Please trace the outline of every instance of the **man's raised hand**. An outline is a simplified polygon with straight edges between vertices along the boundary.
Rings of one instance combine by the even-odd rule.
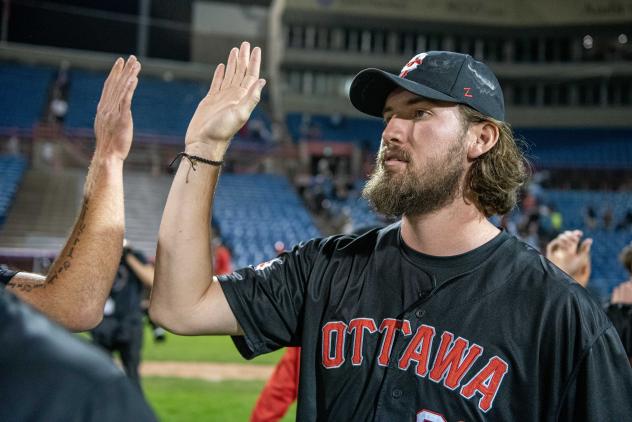
[[[188,149],[202,146],[208,151],[207,147],[211,147],[213,157],[206,158],[220,159],[227,147],[230,140],[245,123],[260,100],[261,92],[266,80],[259,79],[261,60],[261,51],[259,47],[255,47],[251,52],[249,42],[243,42],[239,49],[233,48],[229,54],[226,66],[222,63],[217,66],[209,91],[199,104],[187,130],[185,142]]]
[[[138,76],[141,66],[136,57],[130,56],[126,62],[119,57],[114,64],[104,84],[96,115],[94,126],[96,138],[96,147],[95,156],[103,159],[116,158],[123,160],[128,156],[133,137],[133,125],[131,109],[131,101],[138,82]]]

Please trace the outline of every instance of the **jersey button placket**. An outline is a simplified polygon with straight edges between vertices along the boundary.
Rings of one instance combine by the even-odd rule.
[[[393,399],[397,400],[401,398],[403,394],[402,390],[397,388],[396,388],[392,390],[391,395]]]
[[[425,315],[425,311],[421,309],[418,309],[415,313],[415,315],[417,318],[421,318]]]

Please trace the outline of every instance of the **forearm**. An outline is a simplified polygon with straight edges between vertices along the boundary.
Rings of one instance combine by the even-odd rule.
[[[153,283],[154,275],[154,269],[153,265],[149,264],[145,264],[140,261],[137,257],[131,254],[127,254],[126,261],[129,266],[136,275],[140,280],[146,287],[152,287]]]
[[[197,163],[194,170],[187,159],[182,159],[171,187],[163,215],[159,232],[154,282],[151,298],[150,309],[153,318],[160,320],[166,327],[177,323],[178,316],[190,315],[196,308],[209,288],[212,280],[212,256],[210,242],[210,226],[212,202],[220,171],[220,167]],[[223,158],[225,147],[219,149],[187,147],[187,153],[219,161]]]
[[[95,157],[91,165],[86,182],[82,207],[72,231],[64,247],[51,267],[44,282],[29,286],[25,283],[14,287],[14,291],[26,301],[71,330],[78,331],[88,329],[98,324],[102,316],[103,306],[111,288],[121,255],[124,225],[123,183],[122,174],[123,161],[119,159],[106,160]]]

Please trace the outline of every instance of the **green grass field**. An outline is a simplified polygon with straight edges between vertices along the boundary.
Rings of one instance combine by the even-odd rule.
[[[144,391],[148,400],[161,421],[176,422],[201,422],[205,421],[240,422],[248,421],[250,414],[264,383],[260,381],[245,382],[241,381],[211,382],[189,379],[148,377],[143,380]],[[281,421],[286,422],[295,421],[295,404]]]
[[[180,378],[146,377],[142,381],[147,399],[161,421],[170,422],[203,422],[207,421],[240,422],[247,421],[265,381],[233,381],[211,382],[203,380]],[[165,343],[154,343],[150,327],[145,326],[143,353],[143,361],[219,362],[226,363],[243,363],[255,365],[267,364],[272,365],[276,364],[282,355],[283,349],[248,361],[241,357],[230,338],[226,336],[203,336],[195,337],[179,336],[168,333]],[[289,410],[282,422],[295,421],[295,404]],[[89,338],[88,333],[81,333],[80,337]]]
[[[173,361],[206,362],[246,363],[261,364],[276,364],[284,351],[279,351],[258,357],[250,361],[245,360],[238,352],[230,337],[226,336],[179,336],[168,333],[167,340],[163,343],[154,343],[152,334],[148,326],[146,326],[144,338],[143,356],[143,360],[152,361]]]

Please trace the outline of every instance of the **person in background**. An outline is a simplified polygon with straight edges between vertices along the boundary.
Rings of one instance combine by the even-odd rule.
[[[588,284],[592,269],[590,252],[593,240],[589,238],[581,240],[583,232],[578,230],[564,232],[551,241],[546,247],[546,257],[575,280],[579,284],[585,288]],[[621,339],[628,357],[632,364],[632,278],[622,283],[614,289],[609,303],[605,304],[605,310]],[[620,261],[632,276],[632,243],[621,251]]]
[[[607,309],[607,313],[617,330],[627,351],[632,365],[632,242],[624,247],[619,256],[620,262],[628,272],[630,276],[627,280],[615,287],[611,296],[610,305]]]
[[[551,226],[553,230],[557,233],[558,233],[562,230],[563,224],[563,216],[560,210],[558,209],[553,205],[551,205],[550,208],[550,216]]]
[[[233,271],[232,260],[232,256],[230,251],[227,246],[224,245],[220,236],[217,231],[214,231],[212,246],[214,253],[214,265],[215,275],[229,274]]]
[[[597,226],[597,213],[592,205],[589,205],[586,209],[584,215],[584,224],[587,229],[594,230]]]
[[[255,405],[250,418],[250,422],[276,422],[282,419],[288,409],[296,400],[298,396],[298,392],[300,369],[300,347],[287,347],[282,357],[275,367],[273,373],[266,383]]]
[[[133,250],[126,241],[119,267],[112,289],[105,305],[103,321],[91,331],[93,341],[109,353],[118,352],[126,375],[141,389],[140,378],[138,371],[141,359],[141,352],[143,341],[143,310],[141,304],[145,287],[152,288],[154,272],[153,267],[139,250]]]

